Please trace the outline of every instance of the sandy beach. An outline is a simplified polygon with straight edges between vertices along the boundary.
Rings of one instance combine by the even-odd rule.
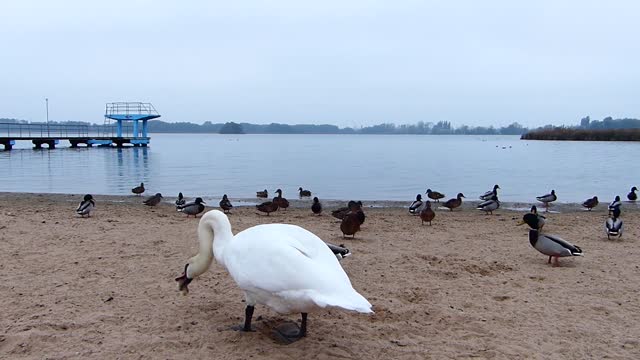
[[[582,247],[586,256],[560,259],[561,267],[553,267],[528,243],[527,226],[515,226],[525,212],[500,209],[493,215],[486,215],[468,205],[453,213],[439,208],[432,226],[424,225],[399,205],[386,207],[364,203],[367,219],[355,239],[342,239],[339,224],[329,213],[337,204],[325,204],[325,212],[318,218],[309,211],[310,200],[296,202],[293,208],[267,216],[258,214],[253,207],[239,207],[229,216],[234,233],[258,224],[280,222],[301,225],[326,241],[346,245],[353,255],[340,262],[357,290],[373,304],[375,315],[368,316],[331,309],[309,314],[309,337],[290,345],[280,345],[271,336],[272,325],[287,320],[299,320],[299,314],[278,315],[262,305],[255,308],[253,333],[239,333],[229,328],[244,321],[244,297],[224,268],[217,264],[190,285],[190,295],[181,296],[173,279],[182,272],[186,260],[197,252],[196,229],[199,219],[187,218],[168,203],[151,208],[142,205],[142,197],[95,196],[97,208],[92,218],[80,218],[74,211],[82,195],[0,193],[0,358],[7,359],[293,359],[443,359],[447,358],[640,359],[640,251],[638,243],[640,212],[635,204],[623,204],[625,231],[622,239],[608,240],[603,230],[607,214],[605,203],[588,213],[577,206],[559,206],[560,213],[548,213],[545,229]]]

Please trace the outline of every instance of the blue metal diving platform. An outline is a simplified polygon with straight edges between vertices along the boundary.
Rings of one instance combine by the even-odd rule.
[[[145,146],[149,143],[150,138],[148,137],[147,124],[148,120],[161,117],[151,103],[135,102],[114,102],[106,104],[105,115],[105,125],[107,125],[107,119],[117,121],[116,133],[116,137],[123,138],[123,122],[132,122],[132,128],[131,139],[130,144]],[[140,129],[139,122],[142,122],[142,129]]]

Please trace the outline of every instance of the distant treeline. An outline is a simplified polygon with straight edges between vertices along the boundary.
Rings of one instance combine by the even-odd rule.
[[[400,134],[433,135],[459,134],[480,135],[522,135],[523,139],[533,139],[536,134],[542,131],[565,129],[617,129],[640,128],[640,120],[634,119],[613,119],[609,117],[599,121],[591,121],[589,117],[582,119],[579,126],[572,127],[548,125],[531,131],[516,122],[504,127],[475,127],[464,125],[453,127],[449,121],[429,122],[419,122],[415,124],[409,124],[397,125],[390,123],[355,128],[349,127],[341,128],[337,126],[325,124],[321,125],[301,124],[293,125],[274,123],[263,125],[257,124],[229,122],[223,123],[214,123],[207,121],[201,125],[188,122],[176,122],[172,123],[159,120],[149,121],[148,127],[149,133],[213,133],[236,134]],[[67,121],[57,122],[53,121],[50,123],[74,125],[89,125],[89,131],[104,131],[104,125],[93,124],[77,121]],[[0,118],[0,122],[27,123],[23,120]]]
[[[596,120],[592,121],[588,116],[580,120],[580,125],[572,127],[561,126],[561,127],[548,126],[530,131],[522,135],[520,139],[531,140],[563,140],[586,141],[640,141],[640,120],[627,118],[621,119],[613,119],[609,116],[601,121]]]

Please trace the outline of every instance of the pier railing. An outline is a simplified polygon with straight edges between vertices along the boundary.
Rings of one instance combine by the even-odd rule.
[[[15,139],[24,138],[60,138],[83,137],[89,137],[89,126],[87,125],[52,124],[40,123],[0,123],[0,137],[15,138]]]

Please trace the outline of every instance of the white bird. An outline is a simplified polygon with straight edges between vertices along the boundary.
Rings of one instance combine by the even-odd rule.
[[[621,212],[619,208],[615,208],[612,212],[611,217],[606,220],[605,224],[605,228],[608,239],[612,236],[616,236],[621,237],[623,230],[623,221],[619,217]]]
[[[95,203],[91,194],[86,194],[76,210],[76,213],[82,216],[83,218],[86,214],[89,218],[91,216],[91,212],[95,206]]]
[[[234,236],[227,216],[217,210],[211,210],[203,215],[198,225],[199,253],[187,261],[183,274],[176,279],[180,291],[186,295],[191,281],[208,270],[214,257],[218,263],[225,267],[238,286],[244,291],[246,304],[244,325],[238,329],[242,331],[251,331],[251,322],[255,304],[262,304],[279,313],[302,313],[301,327],[294,332],[280,333],[286,340],[293,342],[307,335],[307,313],[319,309],[331,307],[364,313],[372,313],[371,305],[364,297],[354,290],[350,281],[337,259],[326,243],[314,234],[298,226],[285,224],[266,224],[254,226],[240,232]]]

